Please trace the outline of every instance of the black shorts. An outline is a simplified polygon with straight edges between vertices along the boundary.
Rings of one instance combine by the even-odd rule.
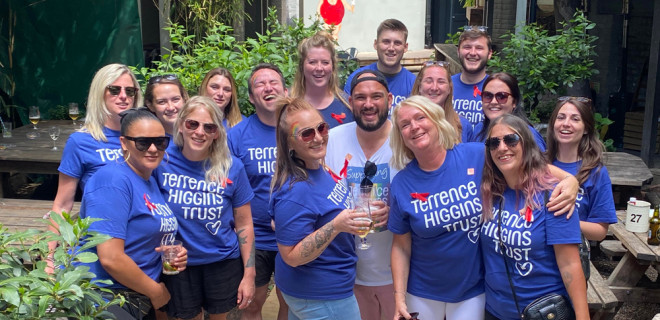
[[[116,319],[121,320],[152,320],[156,319],[154,310],[151,302],[149,298],[141,294],[129,289],[109,289],[114,293],[101,292],[101,296],[107,300],[111,300],[115,297],[112,294],[121,294],[125,298],[125,302],[123,306],[115,305],[110,306],[107,310],[114,315]]]
[[[256,287],[260,287],[268,284],[274,272],[275,268],[275,258],[277,254],[277,251],[269,251],[256,249],[255,256],[255,266],[256,270],[255,285]]]
[[[167,312],[169,316],[184,319],[191,319],[198,315],[202,308],[211,314],[220,314],[228,312],[237,305],[237,293],[239,285],[243,277],[243,261],[239,258],[224,260],[208,264],[195,266],[189,266],[183,271],[176,275],[162,275],[161,279],[165,284],[171,295],[171,299],[167,306]]]

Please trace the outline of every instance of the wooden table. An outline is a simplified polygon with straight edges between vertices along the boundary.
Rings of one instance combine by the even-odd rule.
[[[652,265],[657,265],[660,260],[660,246],[651,246],[647,244],[647,233],[634,233],[625,229],[624,221],[626,214],[625,210],[618,210],[617,215],[619,219],[618,223],[610,225],[609,229],[616,238],[620,240],[622,244],[628,251],[623,257],[609,277],[608,282],[610,288],[619,301],[628,302],[647,302],[660,303],[660,289],[644,288],[636,286],[643,276],[647,268]]]
[[[639,187],[651,181],[653,177],[653,175],[647,166],[640,157],[624,152],[605,152],[603,155],[603,161],[608,170],[612,185],[618,185],[635,187]]]
[[[57,170],[61,159],[64,146],[70,134],[79,128],[79,126],[73,126],[72,121],[68,120],[48,120],[40,122],[37,126],[40,136],[35,139],[27,139],[26,133],[33,131],[32,125],[23,126],[13,130],[12,138],[0,138],[0,198],[4,197],[3,189],[7,187],[9,172],[14,172],[44,174],[58,174]],[[61,134],[55,144],[59,150],[52,150],[53,142],[50,138],[48,132],[49,128],[54,125],[59,126],[61,130]]]
[[[0,198],[0,223],[9,229],[10,232],[23,231],[30,229],[46,230],[48,225],[42,219],[45,214],[51,210],[53,203],[52,201],[21,199],[8,199]],[[80,203],[75,201],[72,212],[76,217],[80,209]]]

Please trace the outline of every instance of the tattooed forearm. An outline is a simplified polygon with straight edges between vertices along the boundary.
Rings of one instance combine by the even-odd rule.
[[[255,267],[255,245],[253,241],[252,245],[247,263],[246,262],[245,268]]]
[[[247,236],[241,236],[241,235],[245,230],[246,229],[241,229],[236,231],[238,238],[240,246],[247,243]]]
[[[313,254],[314,247],[313,243],[313,239],[309,238],[311,237],[306,237],[300,242],[301,246],[300,255],[302,258],[306,258]]]
[[[333,227],[332,223],[331,223],[324,225],[322,228],[317,231],[315,235],[316,247],[318,249],[322,247],[328,242],[331,237],[332,231],[333,231]]]

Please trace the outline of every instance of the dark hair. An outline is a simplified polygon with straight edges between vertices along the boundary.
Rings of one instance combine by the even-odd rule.
[[[217,75],[220,75],[228,79],[230,83],[232,92],[230,101],[224,109],[223,118],[227,120],[227,127],[230,128],[242,121],[241,111],[238,102],[238,94],[236,82],[231,73],[227,69],[220,67],[211,70],[206,74],[199,88],[198,94],[202,96],[207,96],[207,86],[210,79]]]
[[[122,112],[118,115],[121,117],[120,122],[121,126],[120,133],[123,136],[125,136],[130,127],[137,121],[144,119],[154,120],[159,123],[161,122],[159,120],[152,112],[145,108],[140,108],[138,109],[129,109]]]
[[[558,102],[550,118],[547,134],[547,145],[546,158],[551,162],[556,158],[559,152],[558,143],[554,131],[554,126],[559,112],[562,107],[569,103],[575,106],[579,113],[581,119],[584,124],[584,133],[578,145],[578,156],[582,158],[582,163],[576,175],[577,179],[581,185],[588,179],[592,169],[602,167],[602,155],[605,148],[598,136],[598,134],[595,129],[595,120],[591,106],[574,98],[570,98],[567,100]]]
[[[469,40],[475,40],[481,38],[486,38],[488,50],[491,51],[492,49],[492,41],[490,35],[485,31],[481,31],[475,28],[465,31],[463,31],[459,37],[459,41],[458,48],[460,48],[460,46],[464,41]]]
[[[286,83],[282,72],[276,65],[269,63],[260,63],[252,69],[252,71],[248,79],[248,90],[249,94],[252,94],[252,83],[254,75],[260,70],[265,69],[269,69],[275,71],[280,77],[282,84],[283,87],[286,87]]]
[[[379,38],[382,32],[387,30],[394,31],[398,31],[403,33],[404,35],[404,41],[407,41],[408,31],[407,27],[401,21],[391,18],[393,19],[387,19],[381,22],[377,29],[377,39]]]
[[[523,106],[522,96],[518,84],[516,77],[508,73],[500,72],[488,76],[483,85],[482,92],[490,82],[496,80],[500,80],[508,87],[511,92],[511,96],[515,101],[514,108],[511,113],[512,115],[516,116],[526,122],[530,127],[532,124],[528,119]],[[487,134],[487,128],[489,127],[491,120],[487,118],[484,113],[482,130],[477,135],[478,140],[484,140]],[[483,109],[483,103],[482,105],[482,111]]]
[[[145,90],[144,98],[145,106],[150,108],[150,104],[152,104],[154,99],[153,92],[156,85],[165,84],[171,84],[175,85],[179,88],[182,98],[184,102],[188,100],[189,96],[187,92],[178,78],[174,75],[163,75],[161,76],[152,76],[149,81]],[[159,80],[155,82],[150,81],[153,79],[155,79],[158,77]]]

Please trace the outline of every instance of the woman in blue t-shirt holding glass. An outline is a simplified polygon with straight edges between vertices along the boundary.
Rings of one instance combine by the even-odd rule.
[[[301,98],[289,99],[285,98],[279,101],[277,131],[277,165],[272,182],[272,193],[269,211],[274,220],[275,231],[279,252],[276,257],[275,281],[289,307],[289,320],[306,319],[360,319],[360,312],[353,290],[357,258],[353,235],[357,234],[359,228],[368,228],[369,222],[352,220],[367,214],[363,212],[359,213],[349,209],[349,195],[347,182],[324,165],[329,127],[317,110]]]
[[[548,164],[536,145],[526,122],[515,116],[506,114],[493,120],[487,130],[486,146],[487,150],[481,185],[484,224],[480,236],[485,271],[486,319],[520,319],[523,309],[536,299],[551,293],[570,297],[569,307],[573,306],[577,319],[589,319],[588,306],[586,296],[586,283],[582,269],[578,251],[580,240],[579,220],[576,214],[567,219],[562,216],[555,216],[544,206],[556,180],[551,176]]]
[[[173,275],[164,275],[163,280],[172,294],[172,299],[168,305],[168,315],[180,319],[202,319],[204,309],[212,319],[224,319],[229,311],[238,305],[239,309],[244,309],[251,303],[255,290],[254,235],[250,204],[253,194],[242,162],[231,155],[227,143],[227,134],[222,124],[223,114],[214,101],[207,97],[194,96],[183,106],[174,125],[174,142],[168,149],[169,158],[154,172],[163,196],[176,215],[179,226],[178,237],[188,250],[188,267],[186,271]]]
[[[609,224],[617,223],[617,219],[612,192],[612,187],[608,172],[602,161],[604,147],[598,136],[595,127],[595,121],[590,99],[581,97],[561,97],[556,106],[550,118],[547,137],[548,143],[547,158],[554,165],[576,176],[581,186],[577,197],[576,210],[580,219],[580,226],[582,232],[588,240],[601,241],[606,236]]]

